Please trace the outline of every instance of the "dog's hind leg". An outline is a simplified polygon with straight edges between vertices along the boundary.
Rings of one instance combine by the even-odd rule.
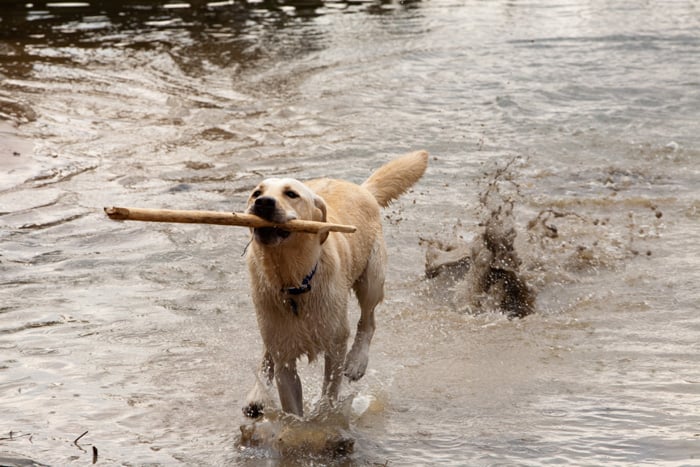
[[[344,359],[347,347],[346,346],[347,336],[341,340],[342,344],[335,346],[336,348],[326,351],[325,357],[324,380],[322,391],[322,395],[326,397],[333,403],[337,400],[344,369]]]
[[[358,380],[364,376],[369,360],[369,348],[375,329],[374,309],[384,299],[384,291],[386,252],[383,242],[379,240],[375,244],[364,272],[353,286],[361,308],[361,316],[357,326],[357,330],[353,344],[345,359],[345,375],[352,381]]]
[[[303,398],[301,382],[296,369],[296,360],[284,363],[276,362],[275,377],[282,409],[286,412],[295,414],[299,416],[303,416]]]
[[[274,363],[269,352],[265,350],[256,378],[255,384],[246,397],[246,404],[242,409],[245,416],[252,418],[259,418],[263,413],[265,404],[269,402],[269,390],[272,386],[272,382],[274,375]]]

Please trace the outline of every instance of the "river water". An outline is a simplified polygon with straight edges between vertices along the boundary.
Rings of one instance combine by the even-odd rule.
[[[0,464],[20,464],[28,459],[47,465],[296,465],[700,465],[700,67],[700,4],[696,1],[437,1],[171,2],[85,0],[80,2],[0,2]],[[244,229],[215,226],[112,222],[101,211],[108,205],[242,211],[248,191],[265,176],[336,177],[360,182],[390,157],[419,148],[431,152],[430,168],[414,190],[383,212],[389,255],[387,298],[381,306],[367,376],[341,390],[350,409],[339,425],[354,442],[353,453],[343,456],[241,444],[242,401],[253,381],[261,350],[242,254],[249,236]],[[522,277],[536,296],[533,315],[510,320],[496,310],[471,306],[461,277],[425,277],[425,256],[431,244],[468,244],[480,236],[489,211],[511,207]],[[322,367],[301,364],[308,407],[319,399]],[[315,429],[322,434],[339,427],[324,418]]]

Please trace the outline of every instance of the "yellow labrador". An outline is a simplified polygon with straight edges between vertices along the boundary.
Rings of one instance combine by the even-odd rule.
[[[299,219],[355,225],[359,229],[353,234],[331,233],[319,234],[295,233],[276,228],[252,229],[253,240],[246,258],[251,278],[252,295],[264,347],[264,353],[256,384],[247,396],[243,411],[247,416],[258,417],[268,402],[265,395],[275,379],[283,411],[303,416],[302,386],[296,370],[296,360],[305,354],[311,362],[317,355],[324,354],[325,370],[322,394],[333,402],[337,397],[343,374],[353,381],[363,377],[368,364],[369,347],[375,329],[374,308],[383,300],[386,259],[386,249],[382,233],[380,207],[385,207],[419,180],[427,166],[428,152],[417,151],[398,158],[379,168],[361,185],[334,179],[320,179],[303,182],[289,178],[267,178],[255,188],[248,201],[247,212],[276,223]],[[348,296],[353,289],[362,308],[352,349],[346,354],[350,329],[347,313]]]

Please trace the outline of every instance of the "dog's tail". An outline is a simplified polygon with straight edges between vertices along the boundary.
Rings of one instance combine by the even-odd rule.
[[[397,158],[389,162],[378,169],[364,182],[362,186],[372,193],[379,204],[383,207],[388,206],[392,200],[396,199],[405,192],[421,178],[427,168],[428,160],[428,151],[416,151]]]

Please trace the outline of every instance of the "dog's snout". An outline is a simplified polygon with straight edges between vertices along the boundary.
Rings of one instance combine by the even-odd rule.
[[[267,196],[263,196],[256,199],[253,208],[253,212],[257,215],[263,217],[271,217],[275,213],[276,207],[276,202],[275,198]]]

